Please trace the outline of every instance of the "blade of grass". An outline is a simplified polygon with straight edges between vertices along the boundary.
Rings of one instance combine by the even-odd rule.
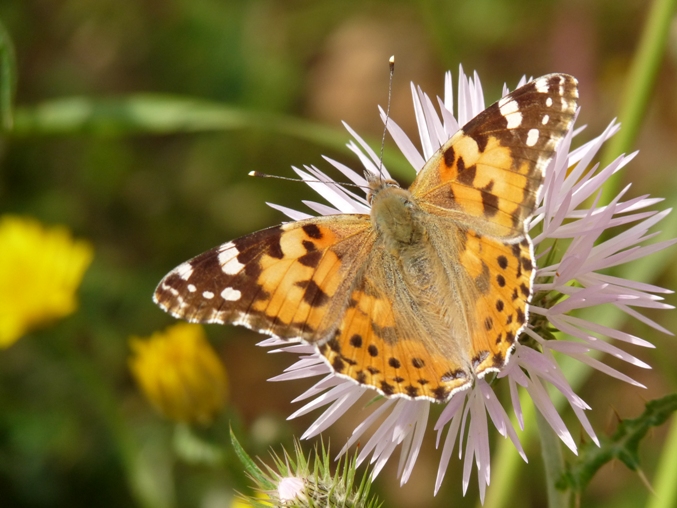
[[[602,159],[602,167],[607,165],[620,154],[630,152],[640,130],[656,81],[666,48],[671,25],[677,4],[677,0],[654,0],[649,11],[637,49],[634,54],[625,86],[619,114],[619,119],[623,128],[611,139],[604,152]],[[617,172],[605,185],[601,202],[606,203],[612,200],[618,191],[621,184],[621,175]]]
[[[677,417],[673,416],[668,436],[664,444],[659,464],[655,475],[654,486],[655,492],[649,494],[649,498],[647,504],[647,508],[669,508],[677,506],[677,487],[675,461],[677,454]]]

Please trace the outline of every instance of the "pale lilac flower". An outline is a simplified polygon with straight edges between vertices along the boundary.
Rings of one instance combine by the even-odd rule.
[[[646,340],[570,315],[575,310],[609,303],[657,330],[670,333],[634,309],[639,308],[669,309],[659,295],[672,292],[652,285],[600,274],[601,270],[643,257],[672,245],[676,240],[643,245],[656,234],[648,230],[669,214],[648,209],[662,200],[643,196],[624,200],[628,188],[623,189],[609,205],[598,204],[600,190],[605,181],[632,160],[637,153],[620,156],[604,169],[592,163],[605,141],[621,128],[613,121],[598,137],[571,151],[571,140],[581,129],[569,131],[547,170],[539,205],[529,227],[539,232],[533,235],[534,249],[541,265],[549,252],[540,246],[549,239],[570,242],[565,252],[552,264],[537,269],[534,300],[530,308],[530,326],[522,333],[540,346],[540,351],[519,343],[505,368],[496,377],[508,381],[513,409],[521,428],[524,424],[517,386],[526,390],[542,415],[567,447],[577,453],[576,443],[550,398],[548,386],[553,387],[565,397],[586,432],[595,443],[599,442],[584,412],[590,408],[572,389],[553,357],[553,351],[569,356],[611,376],[640,387],[640,383],[588,354],[592,350],[604,352],[644,369],[650,366],[606,341],[608,337],[640,346],[654,347]],[[434,493],[438,491],[457,442],[459,458],[463,458],[463,493],[467,491],[474,458],[482,502],[490,479],[489,420],[501,435],[511,440],[523,459],[527,460],[508,415],[485,379],[477,379],[473,387],[452,395],[434,426],[438,446],[443,443]],[[402,485],[409,479],[424,437],[431,401],[385,398],[352,433],[341,454],[358,441],[362,442],[357,464],[369,459],[376,476],[397,449],[400,453],[398,476]],[[467,77],[461,68],[459,74],[457,115],[454,110],[451,74],[446,74],[444,99],[434,100],[411,84],[422,150],[422,154],[391,118],[387,124],[391,136],[417,173],[440,146],[463,125],[486,108],[479,76]],[[375,397],[374,390],[335,375],[314,346],[269,338],[259,344],[301,357],[274,381],[324,376],[294,401],[310,400],[291,415],[291,419],[322,407],[326,409],[302,436],[306,440],[326,430],[351,407]],[[365,195],[337,185],[315,166],[293,170],[330,204],[304,201],[317,214],[370,213]],[[377,153],[346,125],[354,139],[348,145],[367,171],[378,174],[381,162]],[[571,338],[546,341],[533,322],[545,320]],[[366,179],[348,167],[329,158],[325,159],[354,183],[366,187]],[[611,227],[631,224],[619,234],[599,242],[601,235]],[[310,216],[282,206],[272,205],[296,221]],[[567,296],[551,306],[541,296],[553,292]],[[382,169],[385,178],[389,177],[386,167]]]

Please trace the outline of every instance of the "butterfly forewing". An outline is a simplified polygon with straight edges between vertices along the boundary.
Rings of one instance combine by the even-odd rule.
[[[545,168],[552,157],[557,144],[565,135],[572,121],[577,105],[577,83],[574,77],[563,74],[551,74],[537,79],[507,95],[471,120],[446,143],[424,167],[409,190],[421,201],[423,208],[433,213],[450,215],[484,234],[507,239],[519,239],[525,234],[524,221],[533,213],[538,193],[543,181]]]
[[[158,285],[154,298],[161,307],[173,315],[193,322],[242,324],[252,329],[284,338],[302,338],[310,342],[322,341],[342,312],[347,293],[352,283],[350,272],[360,260],[360,255],[370,244],[368,216],[350,215],[338,224],[333,224],[331,216],[291,223],[263,230],[227,243],[204,253],[180,265],[169,273]]]

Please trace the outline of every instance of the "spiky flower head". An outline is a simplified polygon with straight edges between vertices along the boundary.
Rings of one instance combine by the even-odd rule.
[[[376,508],[381,504],[374,496],[370,495],[371,477],[366,472],[359,481],[356,472],[357,467],[355,457],[350,458],[344,457],[336,463],[331,458],[328,447],[320,443],[307,459],[298,441],[294,443],[293,455],[283,449],[281,456],[274,452],[270,452],[275,466],[263,464],[261,468],[247,455],[231,430],[231,441],[238,457],[243,464],[247,473],[254,482],[258,496],[242,496],[243,501],[250,506],[258,508],[273,506],[279,507],[302,508],[336,507],[357,508]]]

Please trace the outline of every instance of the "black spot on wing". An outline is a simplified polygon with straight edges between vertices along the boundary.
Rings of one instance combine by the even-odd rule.
[[[524,324],[526,318],[524,313],[521,308],[517,308],[516,310],[517,316],[517,322],[520,324]]]
[[[441,379],[442,382],[446,382],[458,379],[463,379],[467,378],[467,373],[462,369],[458,369],[446,372]]]
[[[326,343],[326,346],[333,351],[337,353],[341,353],[341,346],[337,339],[333,338]]]
[[[459,164],[458,176],[457,179],[459,182],[465,185],[472,186],[475,179],[476,173],[476,169],[477,171],[476,165],[473,164],[472,166],[466,168],[463,165],[463,169],[461,172],[461,167]],[[459,157],[458,162],[460,165],[460,163],[463,159]]]
[[[482,271],[475,279],[475,286],[479,292],[479,293],[484,294],[488,293],[490,289],[490,271],[488,265],[483,261],[481,261],[482,265]]]
[[[445,401],[449,393],[449,390],[442,386],[439,386],[433,390],[433,394],[436,400],[441,401],[439,402]]]
[[[497,257],[498,264],[501,269],[506,269],[508,265],[508,261],[506,257],[502,255],[501,255]]]
[[[237,259],[240,263],[245,264],[262,252],[276,259],[282,259],[284,255],[281,248],[280,241],[282,230],[280,226],[268,228],[234,240],[232,242],[239,252]]]
[[[320,229],[317,225],[313,224],[307,224],[303,226],[302,227],[303,231],[311,238],[316,239],[320,239],[322,238],[322,234]]]
[[[481,196],[484,216],[489,218],[495,216],[498,212],[499,204],[498,206],[499,197],[487,191],[481,191]]]
[[[362,338],[359,334],[354,334],[350,339],[349,341],[351,345],[352,346],[356,348],[361,348],[362,346],[363,339]]]
[[[332,368],[333,368],[335,372],[340,373],[344,371],[345,365],[341,358],[337,355],[332,361]]]
[[[390,384],[385,381],[381,381],[380,388],[383,393],[387,396],[392,395],[394,392],[394,386]]]
[[[423,368],[425,365],[425,363],[423,359],[417,358],[413,358],[411,361],[413,366],[418,369]]]
[[[522,283],[520,286],[520,290],[524,296],[525,298],[529,298],[530,294],[530,289],[525,285],[527,284]]]
[[[305,302],[314,307],[320,307],[325,305],[329,300],[329,296],[319,287],[313,279],[306,281],[299,281],[294,284],[297,286],[305,289],[303,297]]]
[[[533,265],[532,260],[526,257],[522,257],[521,259],[521,263],[523,268],[525,272],[531,272],[533,268]]]
[[[316,268],[321,260],[324,254],[321,250],[312,250],[301,256],[298,260],[302,265],[313,268]]]
[[[474,368],[477,368],[489,355],[489,351],[482,351],[472,358],[472,364]]]
[[[447,167],[452,167],[455,161],[455,152],[452,146],[450,146],[444,153],[444,161]]]

